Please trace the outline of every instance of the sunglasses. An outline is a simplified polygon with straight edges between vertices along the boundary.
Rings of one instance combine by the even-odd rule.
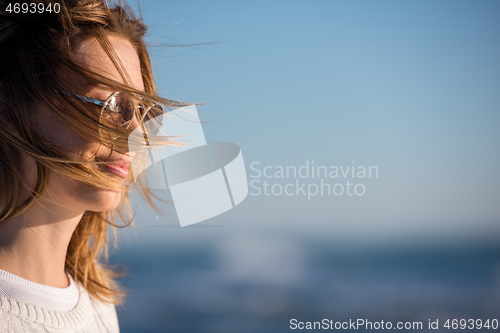
[[[118,126],[129,130],[135,116],[139,119],[141,124],[153,119],[160,115],[164,114],[164,108],[159,104],[151,100],[142,98],[138,105],[130,95],[116,90],[103,101],[75,94],[72,95],[84,101],[100,106],[100,111],[99,122],[105,127]],[[159,128],[160,126],[153,126]]]

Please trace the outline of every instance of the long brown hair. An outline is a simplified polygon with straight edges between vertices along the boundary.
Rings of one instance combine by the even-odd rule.
[[[80,181],[102,188],[116,187],[105,176],[70,158],[65,152],[36,134],[32,120],[34,106],[43,105],[68,126],[83,136],[107,146],[114,144],[99,135],[99,121],[84,102],[70,96],[75,92],[66,91],[65,72],[82,77],[92,85],[109,87],[160,102],[168,107],[179,107],[187,104],[157,97],[150,59],[143,38],[147,28],[142,20],[135,17],[129,7],[122,1],[112,4],[105,0],[82,0],[34,1],[55,8],[56,2],[60,7],[60,12],[25,14],[5,11],[9,2],[0,0],[0,223],[25,211],[43,192],[47,185],[50,169],[60,172]],[[118,304],[122,302],[124,292],[115,281],[119,274],[110,266],[104,264],[108,257],[108,246],[116,237],[115,212],[125,221],[131,221],[128,214],[130,207],[128,198],[130,185],[137,186],[140,194],[154,207],[153,196],[143,185],[135,183],[129,177],[122,189],[122,199],[116,211],[102,212],[85,212],[70,241],[65,262],[66,270],[92,295],[102,301]],[[82,66],[74,59],[72,50],[76,43],[86,38],[95,38],[112,61],[122,77],[125,84],[111,80]],[[130,86],[127,74],[107,38],[111,33],[126,38],[134,46],[139,56],[145,92],[139,91]],[[38,180],[28,199],[23,201],[21,197],[22,190],[28,188],[19,172],[19,152],[27,154],[36,160]],[[124,135],[122,128],[107,128],[107,130]]]

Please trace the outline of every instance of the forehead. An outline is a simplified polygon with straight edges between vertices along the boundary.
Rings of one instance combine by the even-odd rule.
[[[118,82],[125,83],[111,60],[95,38],[88,38],[77,44],[74,49],[74,53],[76,60],[86,67],[95,72]],[[131,81],[131,85],[137,89],[143,91],[144,89],[139,57],[133,45],[126,39],[120,36],[108,35],[108,40],[116,53],[122,64]]]

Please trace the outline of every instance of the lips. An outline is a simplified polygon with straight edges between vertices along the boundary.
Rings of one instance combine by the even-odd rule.
[[[118,176],[122,178],[127,178],[129,174],[129,170],[128,170],[130,163],[131,162],[125,161],[107,161],[110,163],[108,164],[103,165],[104,170]]]

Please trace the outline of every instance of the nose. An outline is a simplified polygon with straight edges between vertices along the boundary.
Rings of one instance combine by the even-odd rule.
[[[128,129],[129,133],[128,137],[124,137],[121,139],[125,140],[128,147],[128,153],[132,158],[138,151],[142,151],[146,145],[145,140],[143,135],[144,131],[141,125],[140,117],[137,111],[129,124]],[[125,153],[124,151],[119,153]]]
[[[130,124],[129,129],[133,131],[134,130],[139,127],[140,127],[139,119],[139,115],[136,113],[132,120],[132,122]]]

